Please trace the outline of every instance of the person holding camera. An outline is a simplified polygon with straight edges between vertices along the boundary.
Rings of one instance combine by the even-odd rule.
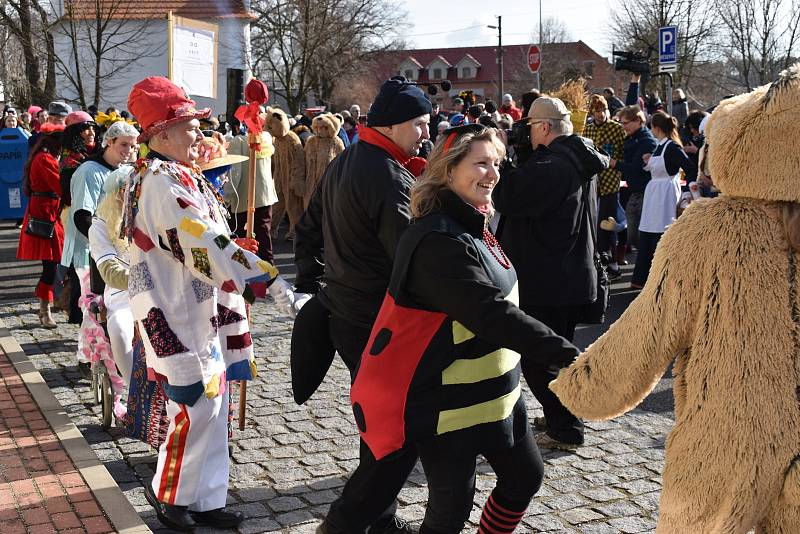
[[[637,105],[629,105],[621,109],[619,113],[620,122],[626,134],[623,147],[623,159],[612,158],[610,162],[610,168],[620,171],[628,189],[628,200],[625,208],[628,227],[627,244],[638,247],[639,241],[638,227],[641,216],[645,188],[650,180],[650,173],[644,168],[643,156],[651,153],[656,149],[657,141],[649,129],[645,126],[646,118],[643,110]]]
[[[592,142],[573,133],[569,112],[562,101],[556,98],[540,97],[531,106],[529,116],[533,153],[525,164],[504,173],[492,196],[496,208],[503,215],[498,227],[498,239],[517,271],[520,287],[520,306],[526,313],[547,325],[557,334],[572,342],[576,326],[581,320],[584,308],[597,298],[597,272],[593,261],[594,249],[590,224],[596,224],[596,186],[592,176],[608,167],[608,158],[595,149]],[[573,450],[584,442],[583,423],[566,409],[548,388],[548,383],[555,378],[551,370],[539,363],[534,353],[524,354],[521,365],[523,374],[536,398],[543,406],[544,418],[535,418],[534,425],[547,432],[536,438],[543,447]]]

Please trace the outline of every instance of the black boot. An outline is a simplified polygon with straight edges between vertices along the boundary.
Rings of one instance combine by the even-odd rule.
[[[188,512],[188,507],[184,506],[170,505],[159,501],[153,492],[151,483],[146,483],[144,487],[144,491],[146,499],[154,509],[159,520],[163,525],[171,529],[181,532],[193,532],[197,525]]]
[[[223,508],[202,512],[192,511],[191,514],[192,518],[199,524],[223,529],[226,528],[236,528],[243,522],[245,518],[243,513],[239,511],[227,511]]]

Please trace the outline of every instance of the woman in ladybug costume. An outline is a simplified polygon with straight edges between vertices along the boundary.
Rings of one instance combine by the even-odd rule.
[[[517,281],[515,271],[486,224],[492,213],[491,193],[499,178],[499,165],[506,151],[494,130],[475,123],[446,130],[440,137],[424,174],[412,187],[411,208],[415,221],[399,242],[389,288],[365,350],[351,392],[352,409],[362,437],[378,461],[411,442],[416,445],[428,480],[429,501],[420,533],[459,533],[469,515],[475,490],[476,457],[481,454],[490,462],[499,480],[482,512],[479,533],[513,533],[543,478],[543,462],[530,431],[520,385],[520,353],[532,354],[555,367],[564,367],[578,355],[578,349],[517,307]]]

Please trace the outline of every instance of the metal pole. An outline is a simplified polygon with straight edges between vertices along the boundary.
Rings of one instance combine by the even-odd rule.
[[[540,63],[540,67],[537,73],[537,90],[540,91],[542,90],[541,81],[541,62],[543,59],[543,52],[544,44],[542,40],[543,35],[542,10],[542,0],[539,0],[539,41]]]
[[[502,37],[502,16],[497,16],[498,22],[498,71],[499,89],[499,93],[497,101],[500,102],[504,93],[504,83],[503,60]]]
[[[666,89],[666,93],[665,97],[667,101],[667,112],[671,117],[673,113],[672,85],[672,74],[668,74],[667,76]]]

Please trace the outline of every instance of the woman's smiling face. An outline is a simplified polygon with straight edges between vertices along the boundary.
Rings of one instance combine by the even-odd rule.
[[[488,141],[475,141],[471,143],[469,150],[465,157],[451,170],[448,183],[450,188],[464,201],[476,208],[490,204],[492,191],[499,179],[499,171],[500,159],[496,148],[492,142]]]

